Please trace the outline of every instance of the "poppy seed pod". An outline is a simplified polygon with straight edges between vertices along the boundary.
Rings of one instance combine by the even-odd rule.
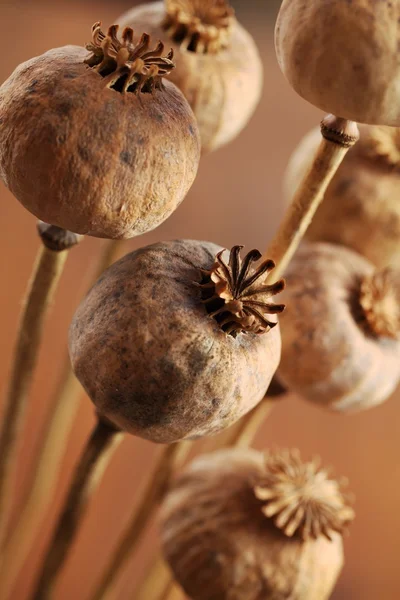
[[[378,267],[396,266],[400,259],[400,204],[398,200],[400,193],[400,130],[396,128],[376,126],[360,126],[361,137],[359,142],[349,151],[327,190],[323,203],[319,208],[306,234],[306,238],[312,241],[323,241],[341,244],[353,249],[368,259]],[[291,202],[301,181],[310,167],[320,142],[320,131],[315,129],[305,136],[295,151],[289,163],[284,183],[286,201]]]
[[[284,288],[282,280],[269,286],[261,282],[274,266],[273,261],[266,261],[253,271],[251,265],[262,257],[258,251],[252,251],[241,261],[239,245],[231,250],[229,264],[223,259],[224,249],[210,243],[182,240],[157,244],[140,249],[128,255],[108,269],[92,289],[75,314],[70,330],[70,355],[74,370],[100,415],[125,431],[156,442],[168,443],[215,433],[232,424],[261,401],[278,366],[281,347],[280,334],[276,316],[285,307],[270,302],[270,298]]]
[[[132,29],[125,29],[120,40],[117,35],[118,26],[112,26],[105,36],[97,22],[93,28],[93,41],[86,49],[75,46],[54,49],[19,66],[0,88],[0,175],[11,191],[28,210],[43,221],[77,233],[110,238],[127,238],[144,233],[158,226],[173,212],[184,198],[196,175],[200,156],[200,141],[195,117],[181,92],[170,82],[162,79],[173,70],[172,53],[165,53],[161,43],[151,50],[149,36],[145,33],[135,46]]]
[[[397,58],[400,39],[400,1],[395,0],[389,2],[370,0],[283,0],[277,20],[275,37],[278,61],[284,74],[295,91],[306,100],[326,112],[361,123],[400,126],[400,63]]]
[[[376,270],[370,262],[349,249],[331,244],[307,244],[299,250],[286,272],[288,286],[283,298],[288,307],[280,322],[282,335],[282,357],[279,369],[279,377],[284,386],[308,400],[325,407],[344,413],[370,408],[384,402],[395,389],[400,379],[400,272],[389,269]]]
[[[337,482],[328,478],[328,472],[320,468],[317,460],[303,464],[297,451],[282,451],[263,454],[254,450],[232,449],[208,454],[195,459],[173,485],[163,504],[161,516],[161,535],[164,555],[179,583],[192,600],[326,600],[331,593],[343,564],[342,531],[355,516]]]
[[[196,115],[201,135],[203,152],[214,150],[234,139],[246,125],[253,113],[260,99],[263,81],[263,68],[257,48],[251,36],[238,22],[228,0],[165,0],[165,2],[153,2],[137,6],[120,17],[120,23],[130,27],[134,23],[165,43],[173,46],[176,69],[171,73],[170,78],[184,94]]]

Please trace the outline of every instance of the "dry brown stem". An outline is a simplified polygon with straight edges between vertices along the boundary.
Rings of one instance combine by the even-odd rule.
[[[68,361],[59,386],[56,393],[57,405],[46,432],[37,463],[34,467],[34,477],[29,491],[16,524],[12,531],[5,547],[3,559],[1,564],[0,593],[0,598],[9,598],[17,578],[31,550],[35,537],[47,511],[54,497],[54,491],[60,475],[60,464],[65,452],[65,446],[78,409],[80,396],[82,389],[71,369]]]
[[[160,597],[160,600],[184,600],[184,595],[182,591],[178,586],[178,585],[173,582],[171,582],[164,596]]]
[[[234,426],[229,431],[230,434],[224,440],[224,446],[227,447],[231,446],[246,447],[250,447],[261,425],[268,416],[274,407],[277,401],[275,398],[266,398]]]
[[[42,337],[44,323],[68,254],[67,250],[59,252],[49,249],[46,245],[42,245],[37,256],[23,305],[9,386],[5,402],[5,409],[0,439],[0,549],[4,544],[8,523],[10,503],[13,485],[19,433],[22,428],[28,398],[38,357],[38,353]]]
[[[149,598],[162,599],[166,592],[171,587],[172,575],[170,570],[162,555],[158,552],[145,572],[142,580],[141,580],[135,593],[135,600],[148,600]]]
[[[121,540],[112,554],[110,561],[98,586],[90,600],[108,600],[114,597],[115,585],[120,572],[135,550],[151,517],[166,493],[173,472],[184,460],[190,448],[190,442],[181,442],[176,444],[169,445],[162,449],[151,476],[141,491],[138,503],[135,509],[131,520]]]
[[[284,272],[300,243],[318,207],[322,201],[327,188],[349,149],[355,144],[359,137],[357,125],[353,122],[328,115],[321,123],[322,140],[313,163],[299,187],[294,197],[291,205],[288,209],[278,230],[265,254],[265,258],[271,259],[276,263],[277,267],[274,273],[275,278],[279,277]]]
[[[33,600],[47,600],[51,598],[60,572],[81,523],[85,515],[90,499],[96,491],[114,451],[125,435],[102,421],[98,421],[88,441],[74,475],[73,481],[62,512],[52,538],[40,576],[39,581],[33,596]]]
[[[323,199],[325,191],[348,151],[357,142],[359,135],[357,125],[352,122],[329,115],[321,122],[321,132],[323,137],[313,164],[307,173],[286,213],[279,229],[265,253],[264,258],[272,259],[276,264],[274,275],[275,279],[281,276],[285,271],[297,249],[315,213]],[[265,399],[242,419],[233,430],[232,445],[249,446],[265,417],[269,413],[272,406],[270,402],[266,405]]]
[[[14,528],[6,545],[4,556],[1,564],[2,568],[0,579],[0,597],[8,597],[28,555],[35,537],[48,508],[52,501],[59,476],[60,464],[65,453],[66,446],[77,411],[82,390],[81,386],[73,373],[68,355],[65,362],[60,382],[57,388],[52,412],[49,416],[47,428],[43,436],[42,443],[34,470],[33,479]],[[113,240],[106,240],[99,261],[91,278],[95,282],[106,269],[115,261],[124,242]]]

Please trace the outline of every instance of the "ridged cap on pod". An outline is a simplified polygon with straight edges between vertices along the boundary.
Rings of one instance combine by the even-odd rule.
[[[173,47],[176,67],[169,77],[182,91],[189,102],[196,116],[200,130],[203,152],[208,152],[216,149],[233,140],[246,126],[260,99],[263,82],[263,69],[259,53],[252,37],[238,22],[228,0],[166,0],[166,2],[152,2],[135,7],[120,17],[119,21],[124,25],[142,27],[152,35]]]
[[[162,507],[161,520],[161,534],[164,554],[177,580],[192,600],[323,600],[329,597],[343,565],[342,533],[353,518],[354,513],[341,489],[342,484],[329,478],[328,472],[320,467],[318,461],[302,462],[297,450],[260,453],[253,450],[234,449],[216,452],[196,458],[173,485]]]
[[[388,399],[400,380],[400,273],[391,269],[376,269],[370,262],[351,250],[331,244],[309,243],[300,248],[286,272],[287,288],[282,296],[287,305],[287,309],[280,320],[283,346],[279,374],[281,382],[292,391],[315,403],[340,412],[357,411],[373,407]]]
[[[348,152],[329,186],[324,198],[306,234],[306,238],[312,241],[323,241],[341,244],[351,248],[370,260],[378,267],[396,266],[400,261],[400,204],[398,200],[400,193],[400,129],[380,126],[360,126],[360,141]],[[321,139],[320,129],[314,129],[304,137],[292,155],[284,178],[284,190],[286,202],[291,203],[301,181],[310,167]]]
[[[256,268],[252,266],[262,255],[254,250],[241,260],[240,247],[235,247],[229,255],[221,247],[205,242],[181,240],[152,245],[129,254],[106,271],[77,310],[70,329],[70,356],[75,372],[100,414],[127,432],[158,442],[166,443],[216,433],[232,424],[262,400],[279,363],[281,346],[276,314],[283,311],[283,305],[275,304],[272,297],[283,289],[283,281],[268,285],[263,282],[265,276],[274,266],[272,261],[266,261]]]
[[[72,46],[54,49],[19,66],[0,88],[0,174],[7,186],[22,204],[42,221],[76,233],[112,238],[127,238],[144,233],[160,225],[180,204],[194,180],[200,159],[200,142],[196,119],[182,93],[166,79],[174,67],[172,52],[160,43],[152,43],[145,33],[134,43],[132,29],[126,29],[118,36],[118,26],[110,27],[107,34],[102,33],[100,23],[95,23],[88,49]]]
[[[283,0],[277,20],[275,38],[278,61],[284,74],[295,91],[306,100],[324,111],[361,123],[400,126],[400,63],[398,59],[398,48],[400,40],[400,1],[378,2],[374,0],[311,0]]]

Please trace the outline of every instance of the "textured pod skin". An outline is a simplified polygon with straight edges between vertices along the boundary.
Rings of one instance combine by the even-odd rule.
[[[106,87],[102,76],[83,63],[90,54],[81,47],[68,46],[52,50],[19,66],[0,89],[0,174],[9,189],[28,210],[43,221],[77,233],[110,238],[129,238],[146,232],[160,225],[177,207],[184,198],[196,175],[200,153],[200,142],[194,115],[180,91],[166,80],[164,90],[155,90],[153,94],[120,93]]]
[[[394,266],[400,263],[400,171],[382,161],[366,156],[366,146],[368,142],[368,131],[373,128],[367,126],[360,128],[361,137],[359,142],[349,151],[326,192],[324,200],[317,212],[306,234],[306,239],[341,244],[353,249],[379,267]],[[312,131],[304,138],[295,151],[289,163],[284,182],[285,200],[290,203],[301,181],[311,165],[321,139],[319,128]]]
[[[251,35],[235,20],[230,47],[215,54],[199,54],[189,51],[181,51],[179,46],[171,40],[161,26],[165,13],[164,2],[153,2],[134,8],[120,17],[119,22],[121,26],[129,26],[136,30],[146,31],[155,39],[161,39],[166,46],[174,48],[174,60],[176,67],[169,77],[176,84],[186,97],[196,116],[200,131],[203,153],[214,150],[233,140],[244,128],[253,114],[260,100],[263,82],[263,68],[257,48]]]
[[[252,450],[224,450],[197,458],[179,478],[168,495],[162,509],[161,521],[161,531],[164,554],[181,586],[192,600],[303,600],[326,600],[330,595],[343,565],[342,537],[336,533],[331,542],[323,537],[305,542],[296,536],[289,539],[262,513],[260,503],[254,495],[253,486],[262,473],[264,455]]]
[[[400,1],[396,0],[390,2],[371,0],[283,0],[276,25],[276,52],[281,69],[295,91],[306,100],[324,111],[361,123],[400,126],[400,61],[398,51],[400,39]]]
[[[306,245],[300,249],[285,274],[287,286],[282,298],[288,306],[280,321],[283,347],[279,373],[280,379],[288,388],[315,403],[340,412],[357,411],[370,408],[385,401],[394,390],[400,379],[400,341],[373,335],[364,323],[358,300],[361,280],[375,271],[373,265],[361,256],[343,247],[323,243]]]
[[[220,247],[206,242],[176,241],[156,244],[129,254],[106,271],[77,310],[70,329],[70,354],[74,370],[101,415],[129,433],[157,442],[165,443],[216,433],[232,424],[261,401],[278,366],[281,347],[279,326],[264,335],[241,334],[234,338],[223,332],[214,319],[209,316],[201,300],[199,288],[195,283],[201,280],[200,268],[210,269]]]

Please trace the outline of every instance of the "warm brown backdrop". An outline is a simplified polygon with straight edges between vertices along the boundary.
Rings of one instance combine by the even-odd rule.
[[[290,152],[304,133],[319,121],[320,113],[296,96],[285,81],[276,64],[273,46],[273,23],[279,3],[268,0],[245,0],[235,3],[241,19],[257,39],[265,64],[265,90],[261,105],[247,130],[230,146],[203,160],[197,181],[185,202],[170,220],[153,233],[127,243],[127,250],[162,239],[181,237],[206,239],[228,246],[239,243],[263,248],[270,238],[282,213],[281,180]],[[351,417],[334,416],[294,398],[285,401],[276,408],[257,439],[257,446],[298,446],[305,457],[319,453],[325,462],[334,466],[337,473],[348,476],[356,496],[357,519],[346,542],[346,566],[334,595],[334,599],[395,600],[399,599],[400,577],[398,563],[400,552],[399,508],[400,504],[400,398],[398,394],[379,409]],[[136,439],[127,439],[117,453],[95,500],[71,556],[55,600],[84,600],[132,508],[139,481],[148,471],[154,446]],[[70,43],[83,44],[89,39],[91,23],[100,19],[107,25],[132,4],[126,0],[108,3],[90,0],[46,2],[42,0],[0,0],[1,36],[0,81],[4,80],[19,63],[52,47]],[[102,241],[89,239],[72,252],[47,329],[30,405],[29,423],[24,434],[17,497],[22,494],[36,445],[40,439],[42,425],[65,353],[67,327],[77,303],[85,288],[89,270],[98,255]],[[35,219],[25,211],[1,183],[0,190],[0,215],[2,226],[0,241],[0,304],[1,310],[0,385],[5,388],[21,299],[39,243],[35,231]],[[79,452],[93,422],[91,403],[84,397],[65,461],[58,495],[61,500]],[[17,600],[24,600],[32,583],[33,571],[40,561],[56,511],[49,515],[13,597]],[[134,581],[145,563],[146,553],[156,548],[157,540],[153,532],[121,581],[121,600],[134,600]]]

